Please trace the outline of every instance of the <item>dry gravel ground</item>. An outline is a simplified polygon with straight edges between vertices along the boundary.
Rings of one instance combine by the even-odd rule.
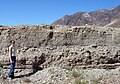
[[[0,83],[1,84],[120,84],[120,68],[114,69],[66,69],[68,68],[64,69],[63,69],[59,67],[49,67],[51,68],[47,68],[43,70],[38,71],[34,73],[32,73],[32,70],[19,70],[15,71],[15,78],[11,80],[11,79],[6,78],[7,72],[7,70],[2,71],[4,76],[1,76]]]

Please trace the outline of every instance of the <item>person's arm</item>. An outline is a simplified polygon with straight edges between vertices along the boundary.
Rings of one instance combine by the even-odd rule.
[[[12,47],[10,45],[9,50],[9,55],[10,63],[12,63]]]

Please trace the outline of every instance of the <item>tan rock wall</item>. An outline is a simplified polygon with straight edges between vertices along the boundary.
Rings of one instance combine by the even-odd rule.
[[[22,59],[27,59],[23,61],[28,64],[32,64],[35,62],[37,62],[35,64],[41,65],[41,63],[44,67],[55,66],[62,66],[60,67],[67,66],[93,65],[104,64],[108,64],[119,63],[120,61],[119,52],[120,42],[120,37],[119,28],[110,28],[96,27],[90,26],[92,27],[84,26],[73,27],[67,26],[57,26],[42,25],[38,25],[34,26],[25,26],[7,27],[0,27],[0,52],[1,58],[0,60],[6,62],[8,61],[8,51],[9,41],[12,39],[16,41],[17,53],[17,59],[20,64]],[[40,60],[44,57],[44,61]],[[44,55],[41,59],[41,57],[44,53]],[[37,61],[35,61],[35,58],[36,58]]]

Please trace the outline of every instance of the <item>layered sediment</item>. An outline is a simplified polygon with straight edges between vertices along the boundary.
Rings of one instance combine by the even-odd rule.
[[[119,28],[107,27],[85,26],[69,26],[55,25],[57,26],[51,25],[39,25],[27,26],[23,25],[25,26],[6,26],[0,27],[0,56],[0,62],[4,64],[9,63],[8,50],[9,42],[10,40],[14,40],[16,41],[16,45],[17,53],[16,51],[17,60],[17,64],[20,65],[32,65],[33,68],[37,68],[40,67],[45,68],[53,66],[65,67],[68,66],[72,67],[81,66],[95,66],[103,64],[106,66],[109,65],[113,65],[114,67],[114,64],[118,66],[120,62],[120,37],[120,30]]]

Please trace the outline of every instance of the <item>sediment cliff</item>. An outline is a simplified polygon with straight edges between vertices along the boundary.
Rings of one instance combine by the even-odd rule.
[[[62,67],[69,66],[73,67],[78,66],[97,65],[102,64],[115,64],[120,62],[120,37],[120,29],[118,28],[106,27],[86,26],[69,26],[55,25],[57,26],[51,25],[35,25],[31,26],[6,26],[0,27],[0,56],[0,60],[3,64],[9,61],[8,52],[9,41],[12,39],[16,41],[16,45],[17,53],[16,52],[17,58],[17,63],[22,64],[27,64],[40,66],[44,68],[52,66],[58,66]]]

